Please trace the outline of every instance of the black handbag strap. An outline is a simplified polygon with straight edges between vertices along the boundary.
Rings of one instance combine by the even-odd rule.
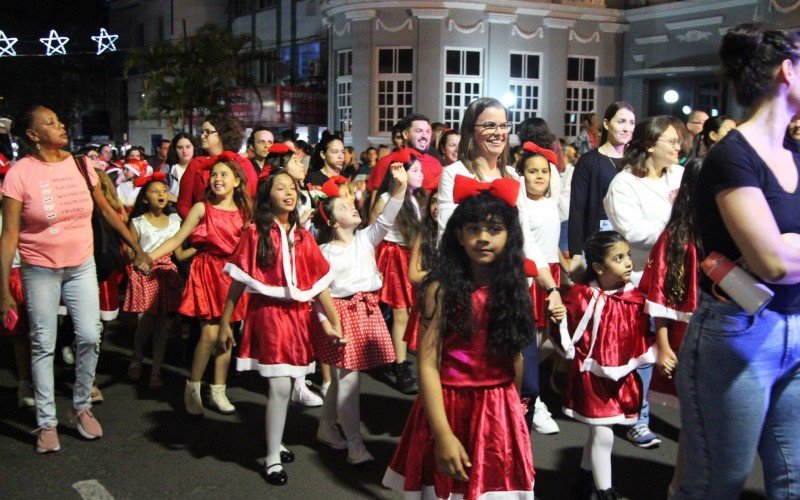
[[[85,181],[91,198],[93,192],[93,188],[90,183],[88,176],[87,168],[85,158],[87,158],[83,155],[74,155],[73,158],[78,169]]]

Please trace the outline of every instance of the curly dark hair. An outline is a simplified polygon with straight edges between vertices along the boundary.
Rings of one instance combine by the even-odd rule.
[[[788,58],[795,65],[800,59],[800,36],[792,32],[767,29],[764,25],[756,23],[746,23],[737,25],[728,30],[722,40],[719,53],[722,63],[722,77],[733,85],[737,101],[744,107],[749,107],[759,102],[770,94],[776,78],[776,69]]]
[[[239,185],[234,188],[233,197],[234,202],[242,215],[246,227],[253,213],[253,208],[252,203],[247,186],[247,179],[238,163],[232,160],[228,160],[224,161],[220,160],[211,167],[212,173],[215,166],[220,163],[226,165],[233,173],[236,178],[240,181]],[[211,178],[209,173],[209,183],[205,188],[203,200],[212,202],[216,199],[213,192],[210,188]]]
[[[667,272],[665,284],[666,297],[669,304],[676,305],[682,303],[686,296],[685,258],[687,244],[693,244],[697,250],[698,261],[703,261],[702,243],[699,237],[693,197],[703,162],[701,157],[686,164],[680,186],[674,203],[669,221],[665,228],[667,235]]]
[[[149,211],[149,207],[146,200],[146,193],[150,186],[155,183],[161,183],[167,186],[166,181],[156,180],[150,180],[144,186],[143,185],[138,193],[131,212],[128,219],[132,219],[141,216]],[[167,203],[162,212],[165,215],[169,215],[173,213],[172,204]],[[165,192],[165,199],[167,195]]]
[[[408,247],[412,246],[422,228],[422,222],[411,198],[415,199],[418,208],[427,206],[427,194],[425,189],[419,188],[406,195],[403,205],[394,222],[394,226],[399,232],[403,239],[403,244]],[[377,191],[376,196],[379,197],[384,193],[393,193],[395,185],[394,177],[387,172],[380,186]],[[415,163],[420,161],[413,156],[410,161],[403,166],[407,172]]]
[[[428,196],[425,212],[423,216],[422,228],[420,234],[422,239],[420,249],[421,263],[421,268],[426,271],[432,270],[437,260],[438,223],[437,219],[431,216],[431,208],[434,202],[438,204],[438,190],[433,190]]]
[[[420,285],[419,300],[426,295],[428,288],[435,285],[437,306],[441,311],[440,333],[444,336],[456,333],[470,339],[473,332],[472,293],[476,288],[471,269],[471,262],[464,248],[459,242],[458,234],[466,224],[485,222],[503,223],[508,233],[505,247],[493,264],[489,285],[488,315],[489,319],[487,343],[491,351],[499,355],[512,356],[517,355],[532,341],[535,329],[531,299],[528,290],[527,280],[523,272],[523,237],[517,208],[508,205],[499,199],[487,193],[481,193],[460,203],[447,223],[438,251],[440,256],[436,264]],[[435,311],[422,311],[423,319],[432,320]]]
[[[271,173],[267,180],[259,183],[257,190],[253,218],[259,236],[257,254],[257,262],[259,266],[267,267],[273,263],[276,251],[274,247],[270,233],[273,224],[275,220],[275,215],[272,210],[271,197],[271,191],[276,178],[283,175],[287,176],[291,180],[291,176],[284,170],[279,169]],[[292,226],[299,228],[299,214],[296,205],[295,208],[289,215],[289,221]],[[299,238],[303,237],[303,231],[299,231]],[[293,179],[291,184],[295,185]]]
[[[590,236],[584,244],[584,253],[586,261],[586,271],[579,281],[585,284],[598,279],[597,271],[594,269],[593,264],[598,263],[602,265],[607,255],[609,249],[615,244],[621,242],[627,243],[627,240],[619,233],[615,231],[599,231]]]
[[[204,121],[212,124],[216,130],[218,134],[224,150],[236,152],[241,149],[243,138],[243,133],[240,125],[236,118],[229,114],[211,114],[205,117]]]

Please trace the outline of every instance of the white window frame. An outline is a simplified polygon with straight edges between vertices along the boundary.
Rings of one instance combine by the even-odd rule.
[[[444,76],[444,82],[442,100],[442,120],[445,126],[458,130],[462,120],[464,112],[471,101],[482,96],[485,90],[484,76],[485,72],[485,57],[483,48],[475,47],[459,47],[445,46],[442,55],[442,72]],[[480,59],[480,76],[469,75],[463,75],[466,58],[461,59],[461,75],[449,75],[446,68],[448,51],[473,52],[478,52]],[[459,104],[454,101],[448,104],[448,96],[459,98]]]
[[[415,91],[414,72],[416,68],[413,46],[380,46],[374,48],[373,82],[374,80],[373,94],[374,112],[372,116],[372,135],[381,136],[387,136],[391,134],[391,129],[395,123],[414,111]],[[412,73],[379,73],[379,58],[381,50],[412,50]],[[392,87],[391,92],[382,92],[392,96],[392,104],[380,104],[381,88],[382,84]],[[381,111],[384,109],[392,111],[393,117],[389,118],[381,118]],[[400,104],[398,98],[401,95],[408,98],[408,102]],[[396,71],[398,63],[397,51],[395,52],[394,65]],[[385,121],[384,128],[381,128],[381,121]],[[410,87],[410,91],[405,90]]]
[[[509,120],[512,124],[515,134],[517,125],[526,119],[539,116],[543,113],[542,106],[542,82],[541,77],[542,71],[543,53],[537,52],[511,51],[509,55],[521,55],[523,59],[522,75],[527,75],[527,56],[536,56],[539,60],[539,78],[533,79],[525,77],[517,78],[511,76],[509,70],[509,90],[515,97],[515,103],[509,110],[510,115]],[[526,101],[534,101],[536,106],[525,106]],[[525,90],[531,88],[531,97],[525,96]]]
[[[335,61],[337,74],[336,79],[336,130],[340,130],[343,132],[351,132],[352,126],[352,73],[341,75],[339,73],[339,57],[345,53],[349,52],[352,61],[352,49],[344,49],[336,52],[336,59]]]
[[[566,80],[566,88],[564,134],[565,139],[569,142],[574,142],[580,131],[580,115],[584,113],[597,113],[597,105],[599,58],[595,56],[572,55],[568,55],[568,58],[576,58],[584,60],[592,58],[595,62],[595,77],[593,82]],[[576,92],[578,97],[571,98],[570,95],[571,91]],[[572,101],[576,102],[574,108],[570,105]],[[578,74],[583,74],[581,69]],[[587,96],[591,93],[591,97]]]

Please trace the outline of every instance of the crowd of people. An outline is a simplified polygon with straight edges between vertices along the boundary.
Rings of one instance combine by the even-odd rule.
[[[185,132],[159,144],[152,158],[135,146],[115,160],[109,145],[92,145],[70,155],[66,130],[52,109],[37,105],[18,113],[11,130],[28,153],[12,163],[0,156],[3,202],[0,248],[0,306],[4,335],[14,344],[20,406],[35,407],[37,453],[59,451],[53,366],[61,314],[74,324],[75,381],[70,415],[84,439],[99,439],[104,432],[92,409],[103,398],[94,381],[103,325],[121,310],[138,318],[128,376],[134,382],[143,376],[148,338],[153,340],[147,388],[160,391],[167,336],[176,317],[199,330],[184,397],[186,414],[202,417],[208,406],[225,415],[237,412],[226,391],[229,365],[267,377],[265,480],[272,485],[286,485],[294,454],[282,443],[289,402],[323,407],[316,436],[321,445],[345,451],[350,465],[373,461],[360,432],[360,371],[377,371],[400,393],[419,394],[382,483],[408,495],[442,498],[533,497],[535,471],[529,431],[556,434],[560,428],[539,396],[539,354],[556,352],[563,414],[587,425],[587,439],[570,494],[577,499],[621,498],[612,486],[613,425],[627,426],[626,439],[643,449],[659,446],[660,438],[650,430],[648,400],[660,395],[680,403],[681,433],[669,498],[736,498],[758,454],[763,462],[766,493],[772,498],[798,498],[800,375],[800,256],[798,120],[800,113],[800,36],[746,24],[728,30],[720,50],[723,72],[747,114],[743,121],[694,110],[685,121],[669,116],[640,117],[625,100],[609,104],[602,115],[581,115],[581,131],[574,143],[558,140],[540,117],[513,124],[502,102],[485,96],[467,105],[459,130],[448,130],[419,113],[404,117],[391,131],[392,146],[369,147],[358,156],[339,134],[325,132],[313,147],[288,133],[279,141],[268,127],[256,127],[246,140],[235,118],[224,115],[207,115],[197,138]],[[737,269],[768,297],[755,305],[743,303],[724,276]],[[322,389],[314,393],[305,381],[320,365]],[[204,402],[202,382],[213,358],[208,397]],[[520,145],[510,146],[510,133],[515,124]],[[411,370],[410,353],[416,353],[418,371]]]

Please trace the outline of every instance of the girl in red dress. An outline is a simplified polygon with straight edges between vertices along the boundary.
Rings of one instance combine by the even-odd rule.
[[[656,368],[650,389],[650,397],[662,398],[677,407],[677,394],[674,382],[675,371],[677,367],[677,353],[683,341],[690,319],[698,304],[699,264],[702,259],[701,244],[696,232],[696,223],[693,200],[693,195],[703,159],[696,159],[689,162],[686,166],[670,219],[649,255],[639,286],[640,290],[646,295],[645,312],[654,318],[656,330]],[[684,462],[683,453],[683,438],[680,434],[675,468],[670,487],[670,493],[681,482]]]
[[[146,275],[136,270],[130,271],[123,309],[127,312],[138,313],[138,323],[134,340],[134,353],[128,369],[128,377],[135,381],[140,379],[145,342],[153,330],[153,361],[148,385],[150,389],[162,388],[161,366],[165,352],[167,332],[170,326],[170,317],[177,311],[180,299],[181,281],[177,268],[169,253],[152,263],[150,273]],[[130,216],[129,229],[134,240],[138,242],[145,252],[153,251],[179,231],[181,224],[180,217],[169,208],[169,193],[164,172],[156,172],[151,176],[139,177],[133,183],[140,188]],[[194,248],[184,250],[180,245],[174,252],[179,260],[188,259],[197,252]]]
[[[523,239],[516,206],[520,185],[515,179],[498,179],[489,184],[456,175],[454,197],[458,206],[449,220],[442,238],[440,259],[422,284],[419,349],[420,393],[407,420],[400,442],[383,480],[384,485],[413,498],[533,498],[534,472],[531,445],[515,380],[521,377],[522,349],[533,341],[534,321],[526,277],[523,271]],[[478,188],[460,190],[462,178]]]
[[[412,394],[417,392],[417,383],[406,359],[407,343],[403,340],[409,317],[409,309],[413,303],[413,291],[409,278],[410,249],[421,229],[422,209],[426,204],[426,191],[421,188],[423,180],[422,168],[415,149],[404,148],[387,156],[389,164],[397,162],[403,163],[408,173],[408,186],[404,204],[393,226],[377,249],[376,254],[378,270],[383,274],[383,284],[380,294],[380,301],[392,309],[392,319],[391,334],[397,360],[390,367],[390,376],[395,379],[395,388],[402,393]],[[394,184],[393,177],[386,175],[377,192],[377,197],[370,213],[370,224],[375,222],[393,192]]]
[[[254,211],[254,223],[245,231],[237,248],[225,266],[225,273],[232,278],[220,323],[220,348],[228,354],[235,344],[230,324],[235,319],[235,311],[244,291],[250,297],[237,360],[237,370],[256,370],[270,381],[266,415],[266,432],[267,450],[265,476],[268,484],[285,485],[289,478],[281,464],[295,460],[293,454],[282,448],[281,442],[292,388],[291,379],[304,376],[315,371],[314,354],[309,327],[312,300],[318,302],[327,319],[323,323],[324,330],[334,343],[341,343],[341,329],[339,317],[328,288],[333,276],[311,233],[300,226],[295,182],[289,174],[279,168],[266,180],[259,183]]]
[[[230,279],[223,271],[224,265],[236,247],[245,228],[250,222],[252,208],[245,175],[240,168],[235,153],[223,152],[212,166],[204,200],[192,206],[179,231],[149,254],[154,262],[176,250],[188,236],[197,253],[191,264],[189,276],[182,295],[178,313],[198,318],[201,324],[201,335],[193,357],[190,377],[187,382],[184,397],[187,413],[200,416],[204,413],[200,391],[202,378],[219,334],[220,320]],[[231,353],[217,348],[215,352],[213,383],[210,388],[210,402],[220,413],[231,414],[236,410],[226,396],[226,381]],[[230,321],[242,321],[246,305],[245,299],[234,312]]]
[[[576,283],[563,299],[567,310],[567,321],[561,323],[560,336],[555,342],[570,362],[565,393],[564,414],[589,425],[589,435],[584,449],[577,481],[573,487],[573,498],[620,498],[611,486],[611,455],[614,437],[612,424],[635,424],[642,402],[642,382],[635,370],[639,366],[654,363],[655,357],[652,348],[646,338],[648,319],[644,312],[644,296],[630,282],[633,267],[628,242],[616,231],[600,231],[588,239],[583,247],[588,269],[581,283]]]
[[[330,288],[334,304],[339,314],[346,343],[336,345],[321,327],[324,314],[312,314],[312,338],[318,359],[331,366],[332,383],[324,399],[322,416],[317,434],[318,440],[336,449],[348,449],[348,463],[355,465],[375,459],[365,448],[360,430],[360,413],[359,400],[360,386],[359,371],[376,368],[396,360],[390,334],[378,306],[378,293],[383,283],[375,262],[375,248],[384,238],[403,205],[407,186],[407,174],[402,163],[393,163],[390,171],[396,183],[392,196],[375,223],[357,232],[362,220],[348,191],[342,197],[336,182],[346,183],[348,179],[335,175],[321,187],[329,197],[319,202],[314,220],[321,252],[330,264],[333,277]],[[342,425],[344,440],[336,427],[337,421]]]
[[[431,270],[437,258],[438,230],[438,190],[433,190],[429,195],[422,227],[412,247],[409,268],[409,281],[416,290],[424,278]],[[415,292],[414,303],[410,309],[409,318],[403,338],[409,349],[416,351],[419,327],[419,307]]]

